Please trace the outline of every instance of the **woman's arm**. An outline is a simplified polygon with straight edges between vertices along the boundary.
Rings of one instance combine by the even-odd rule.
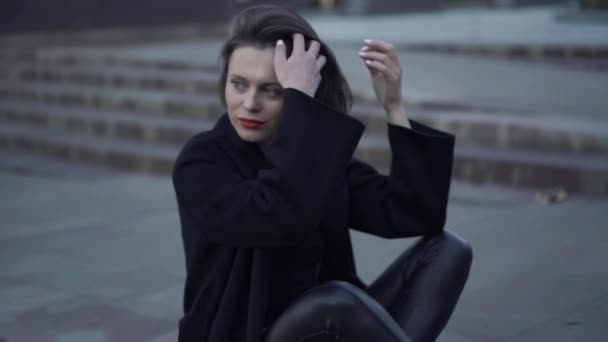
[[[284,246],[298,242],[317,227],[326,208],[327,200],[336,178],[342,174],[351,157],[363,131],[363,125],[351,117],[333,110],[300,91],[293,89],[285,89],[281,121],[274,138],[265,149],[266,158],[273,167],[260,171],[256,178],[251,180],[243,179],[230,164],[226,162],[227,158],[212,144],[205,144],[205,158],[176,165],[173,177],[183,227],[200,231],[204,240],[229,245],[252,247]]]
[[[403,73],[398,57],[393,46],[385,41],[365,39],[364,41],[366,45],[359,51],[359,55],[363,60],[370,74],[374,91],[378,100],[383,107],[387,115],[390,124],[407,128],[412,128],[406,114],[402,97],[401,85],[402,81]]]
[[[392,162],[389,176],[381,175],[369,165],[356,161],[351,162],[347,170],[347,177],[351,194],[350,227],[376,235],[386,237],[401,237],[430,234],[442,230],[445,222],[453,159],[454,136],[408,120],[402,100],[401,84],[403,72],[394,48],[391,44],[377,40],[365,40],[365,45],[359,53],[369,71],[377,98],[384,108],[388,119],[388,132],[392,155]]]
[[[380,174],[369,165],[356,160],[351,161],[347,168],[347,177],[350,193],[349,227],[385,238],[405,237],[431,234],[441,231],[445,223],[453,160],[454,137],[450,134],[439,131],[410,120],[413,129],[388,124],[388,132],[392,155],[391,169],[388,176]]]

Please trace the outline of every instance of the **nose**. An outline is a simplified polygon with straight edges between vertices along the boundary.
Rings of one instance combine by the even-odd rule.
[[[261,110],[261,105],[257,97],[257,91],[253,89],[252,89],[245,94],[245,98],[243,104],[244,107],[250,112],[256,112]]]

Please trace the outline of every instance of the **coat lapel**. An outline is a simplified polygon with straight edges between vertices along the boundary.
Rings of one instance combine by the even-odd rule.
[[[245,178],[250,179],[255,178],[259,170],[270,167],[266,161],[265,161],[263,153],[258,144],[249,142],[242,140],[232,125],[227,114],[224,114],[218,121],[214,129],[220,133],[221,146],[225,151],[234,161],[240,172]]]
[[[270,280],[272,276],[272,255],[271,250],[263,249],[253,249],[251,256],[251,273],[252,275],[249,293],[250,300],[248,310],[248,320],[246,324],[247,336],[247,341],[257,341],[262,334],[264,329],[265,313],[267,308],[270,285]],[[258,145],[254,143],[247,142],[241,139],[229,120],[228,115],[224,114],[219,120],[214,130],[218,131],[221,143],[221,148],[232,158],[240,172],[246,179],[253,179],[257,176],[258,170],[271,167],[265,159],[262,151]]]

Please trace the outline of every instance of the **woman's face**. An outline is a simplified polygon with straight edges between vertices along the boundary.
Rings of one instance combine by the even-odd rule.
[[[274,47],[259,48],[246,46],[237,48],[233,51],[228,67],[225,89],[225,96],[228,114],[231,123],[240,137],[247,142],[261,143],[270,137],[277,126],[282,106],[282,88],[276,77],[274,69]]]

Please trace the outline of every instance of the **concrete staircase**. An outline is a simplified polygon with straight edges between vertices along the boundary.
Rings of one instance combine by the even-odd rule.
[[[2,168],[21,170],[36,164],[31,158],[39,158],[44,165],[76,162],[80,164],[114,169],[168,174],[182,144],[193,134],[210,128],[223,111],[216,95],[217,70],[212,66],[160,61],[82,56],[34,56],[27,58],[0,58],[0,151]],[[569,118],[526,115],[519,113],[491,113],[463,111],[457,108],[431,109],[409,104],[408,111],[412,118],[455,134],[457,138],[454,178],[479,183],[493,183],[538,188],[561,186],[572,192],[601,195],[608,195],[608,129],[606,125]],[[386,120],[379,106],[358,99],[351,113],[367,125],[366,132],[355,155],[384,171],[389,168],[391,155],[386,137]]]

